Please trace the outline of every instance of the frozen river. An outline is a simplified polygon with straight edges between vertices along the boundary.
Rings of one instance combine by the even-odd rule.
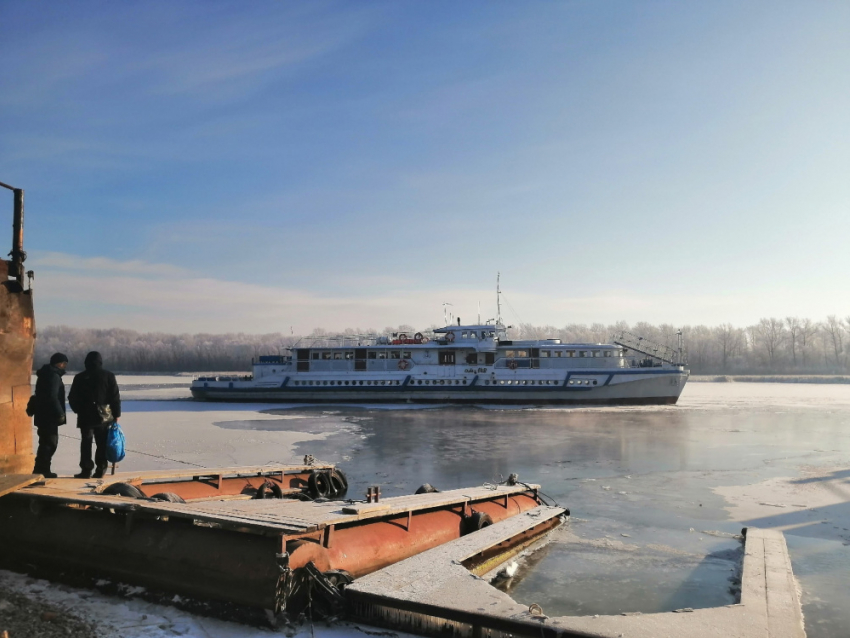
[[[845,636],[850,621],[850,385],[689,383],[678,406],[598,409],[383,408],[315,408],[238,404],[201,404],[188,401],[186,377],[119,377],[125,402],[124,426],[129,452],[121,470],[293,462],[308,454],[339,464],[348,474],[355,498],[369,485],[380,485],[384,495],[408,494],[427,481],[442,490],[497,481],[515,471],[523,481],[540,483],[547,495],[573,512],[570,524],[556,532],[548,546],[531,557],[508,588],[517,601],[540,604],[548,615],[647,612],[733,603],[741,545],[736,537],[744,526],[784,529],[796,576],[801,586],[808,636]],[[76,429],[65,426],[53,470],[63,474],[77,472]]]

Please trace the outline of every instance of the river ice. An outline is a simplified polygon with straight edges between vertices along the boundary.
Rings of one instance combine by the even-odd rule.
[[[516,471],[524,481],[542,483],[544,493],[573,511],[570,524],[556,533],[545,549],[530,557],[507,588],[517,601],[541,604],[548,614],[618,613],[719,605],[734,602],[740,543],[735,537],[747,525],[784,529],[801,590],[809,637],[838,636],[850,623],[846,592],[850,577],[850,385],[727,383],[695,383],[687,385],[678,406],[555,409],[478,407],[416,409],[377,407],[314,407],[250,404],[201,404],[188,401],[188,377],[119,377],[125,402],[124,426],[129,453],[120,470],[292,462],[307,454],[341,465],[348,473],[354,495],[376,483],[385,495],[410,493],[425,481],[444,489],[495,481]],[[76,429],[65,426],[53,470],[67,474],[77,470]],[[185,622],[201,626],[209,620],[188,614]],[[216,635],[253,636],[257,630],[245,627],[238,633]],[[154,615],[187,614],[171,608],[162,608]],[[123,598],[116,600],[130,616],[135,613]],[[44,584],[42,595],[63,591]],[[4,583],[21,577],[5,574]]]

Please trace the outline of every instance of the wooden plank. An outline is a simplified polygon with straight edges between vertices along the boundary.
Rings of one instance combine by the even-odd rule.
[[[382,503],[374,503],[362,505],[354,505],[343,507],[342,512],[346,514],[362,515],[363,514],[389,510],[392,506],[390,504]]]
[[[15,491],[21,488],[32,484],[43,479],[42,475],[36,474],[4,474],[0,476],[0,498],[4,495]]]
[[[528,486],[508,486],[484,487],[468,488],[443,492],[393,497],[388,498],[377,504],[355,504],[344,507],[342,513],[354,515],[359,518],[375,512],[370,509],[376,505],[390,506],[379,513],[383,515],[402,514],[412,511],[457,505],[461,505],[467,502],[484,500],[527,492],[529,488],[538,490],[540,485],[532,484]],[[336,520],[331,522],[335,523],[343,521]]]
[[[282,472],[286,474],[296,474],[318,470],[332,469],[334,466],[330,464],[317,464],[315,465],[274,465],[219,468],[192,468],[188,469],[160,471],[128,472],[105,476],[103,479],[96,479],[99,483],[95,491],[100,491],[111,483],[123,482],[131,483],[175,479],[191,479],[197,477],[246,477],[278,474]],[[91,479],[85,480],[76,479],[83,482],[91,482]]]
[[[124,509],[132,508],[154,515],[177,516],[227,526],[234,526],[266,531],[272,530],[290,534],[310,532],[327,526],[360,521],[368,518],[401,515],[422,510],[462,505],[466,503],[500,498],[528,491],[527,486],[505,486],[469,488],[436,493],[390,497],[379,503],[345,504],[336,500],[321,503],[296,501],[292,499],[237,500],[217,498],[213,500],[193,501],[181,504],[104,495],[92,492],[92,485],[84,481],[63,479],[29,487],[25,491],[27,495],[72,503]]]

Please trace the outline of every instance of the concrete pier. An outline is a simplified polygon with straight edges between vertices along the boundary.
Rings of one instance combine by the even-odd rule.
[[[805,634],[799,597],[784,537],[781,532],[750,528],[746,532],[740,603],[723,607],[662,613],[583,617],[545,617],[542,610],[530,609],[490,585],[488,580],[473,575],[463,564],[532,523],[544,508],[537,508],[359,579],[345,590],[355,614],[367,621],[417,633],[478,637],[487,636],[528,635],[537,638],[578,636],[616,638],[658,638],[686,636],[690,638],[803,638]]]

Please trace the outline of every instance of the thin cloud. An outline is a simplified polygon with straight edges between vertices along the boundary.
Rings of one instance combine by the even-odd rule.
[[[121,327],[143,331],[188,332],[234,332],[263,333],[293,330],[304,335],[319,327],[336,332],[352,326],[380,326],[408,324],[421,328],[443,322],[443,302],[451,302],[453,315],[470,324],[478,320],[478,301],[483,322],[495,316],[495,290],[469,289],[422,282],[413,287],[401,286],[390,278],[382,282],[375,279],[370,291],[361,288],[351,294],[329,295],[293,287],[236,282],[200,276],[168,264],[81,257],[60,253],[37,255],[36,301],[41,325],[65,324],[80,327]],[[605,323],[645,321],[678,325],[692,324],[694,315],[700,317],[700,324],[714,325],[730,321],[742,326],[757,322],[759,316],[741,316],[741,308],[755,301],[765,316],[793,314],[801,302],[825,316],[836,309],[817,306],[814,298],[802,300],[793,291],[777,289],[758,294],[710,295],[642,295],[623,290],[607,290],[588,296],[565,298],[550,292],[509,291],[503,299],[503,318],[506,323],[562,326],[571,323]]]
[[[103,257],[83,257],[67,253],[53,252],[33,252],[31,258],[33,265],[37,270],[45,269],[49,272],[57,272],[61,275],[77,273],[94,273],[111,274],[118,273],[132,275],[152,277],[164,277],[185,275],[190,271],[170,264],[158,263],[151,263],[140,260],[121,261]]]

